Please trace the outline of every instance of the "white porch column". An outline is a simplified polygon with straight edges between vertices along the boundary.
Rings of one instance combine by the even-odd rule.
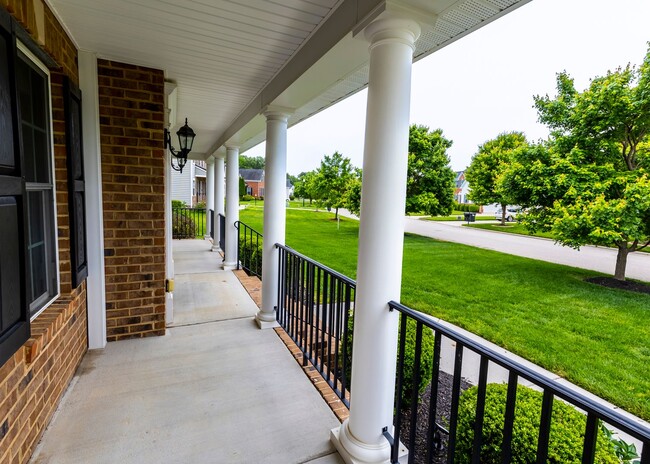
[[[204,237],[206,239],[210,239],[210,226],[207,220],[209,217],[209,211],[214,208],[214,168],[214,158],[210,157],[206,160],[207,167],[206,168],[206,229]]]
[[[89,349],[100,349],[106,347],[106,307],[105,284],[103,214],[101,162],[98,93],[97,58],[94,53],[80,50],[78,56],[80,87],[84,98],[82,99],[84,167],[86,202],[85,209],[88,270],[87,291],[88,342]]]
[[[390,450],[388,442],[382,435],[382,428],[387,426],[392,434],[392,426],[398,330],[398,312],[389,312],[387,302],[400,299],[407,169],[411,75],[414,44],[420,32],[419,24],[413,20],[397,17],[387,17],[371,23],[365,30],[366,39],[370,42],[370,61],[363,171],[362,201],[361,205],[353,349],[351,407],[349,419],[332,431],[332,439],[347,463],[388,463]]]
[[[262,306],[256,317],[257,322],[261,329],[277,326],[276,311],[278,292],[278,250],[274,248],[276,243],[285,244],[286,218],[286,168],[287,146],[287,128],[290,111],[283,108],[269,108],[265,111],[266,121],[266,140],[264,200],[264,231],[262,267]]]
[[[213,223],[214,237],[212,251],[219,251],[219,242],[221,238],[218,215],[220,214],[225,216],[225,210],[224,199],[225,195],[224,174],[224,158],[216,157],[214,164],[214,225]]]
[[[235,269],[237,265],[237,230],[234,224],[239,218],[239,147],[227,146],[226,165],[226,204],[225,209],[226,223],[225,232],[226,236],[224,269]]]

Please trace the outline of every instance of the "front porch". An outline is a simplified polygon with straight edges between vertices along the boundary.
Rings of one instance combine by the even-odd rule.
[[[340,423],[274,331],[260,331],[254,321],[257,307],[231,271],[218,270],[222,258],[210,251],[211,242],[200,240],[174,241],[176,279],[174,324],[164,336],[108,344],[105,349],[88,352],[32,459],[33,463],[115,463],[170,462],[312,463],[325,464],[342,462],[328,439],[330,430]]]

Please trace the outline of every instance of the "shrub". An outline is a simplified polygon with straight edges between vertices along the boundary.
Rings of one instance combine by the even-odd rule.
[[[260,276],[262,275],[262,261],[263,251],[262,242],[258,245],[250,241],[240,241],[239,255],[239,259],[243,266],[249,269],[251,274],[256,274]]]
[[[198,202],[194,205],[195,210],[196,209],[205,209],[206,207],[206,202],[202,201]]]
[[[417,324],[413,319],[408,319],[407,324],[405,353],[403,366],[404,374],[402,385],[402,390],[400,395],[402,407],[410,407],[414,378],[415,348],[416,344]],[[421,348],[419,393],[423,393],[431,381],[433,365],[433,358],[434,336],[432,331],[427,327],[423,327],[422,332],[422,343]],[[348,389],[351,385],[351,367],[353,332],[353,315],[351,315],[348,322],[348,333],[347,340],[341,339],[341,346],[339,347],[340,359],[342,357],[343,349],[342,343],[348,343],[348,354],[346,376],[348,380]],[[342,359],[339,360],[339,365],[342,366]]]
[[[187,207],[186,203],[184,201],[180,200],[172,200],[172,208],[183,208]]]
[[[586,417],[570,405],[555,399],[553,405],[547,464],[581,463],[582,458],[584,434],[586,424]],[[543,394],[530,388],[519,385],[517,389],[512,445],[512,463],[528,464],[536,462],[536,455]],[[485,411],[483,427],[483,445],[481,449],[480,462],[486,464],[501,463],[503,432],[507,393],[507,384],[488,384],[486,391]],[[475,415],[478,387],[472,387],[463,393],[459,402],[456,454],[455,463],[470,463],[473,446]],[[619,460],[609,439],[603,432],[599,431],[596,448],[595,463],[604,464],[618,464]]]
[[[242,201],[253,201],[254,199],[254,197],[252,195],[244,194],[241,198]]]
[[[193,219],[181,213],[182,214],[173,214],[172,221],[172,235],[174,239],[195,238],[196,232],[196,225]]]

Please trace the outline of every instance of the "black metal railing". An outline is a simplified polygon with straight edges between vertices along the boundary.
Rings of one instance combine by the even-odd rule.
[[[220,235],[219,238],[219,246],[221,250],[225,252],[226,227],[225,216],[220,213],[218,214],[219,224]]]
[[[181,207],[181,208],[172,208],[172,235],[174,239],[203,238],[206,232],[206,212],[205,208],[193,208]]]
[[[515,407],[520,378],[542,392],[541,409],[538,416],[538,428],[535,462],[546,463],[549,455],[549,440],[553,423],[554,397],[571,404],[586,415],[580,462],[593,464],[597,451],[597,441],[603,438],[602,426],[628,435],[642,444],[642,449],[638,450],[641,464],[650,464],[650,428],[630,419],[616,410],[607,408],[587,397],[575,388],[545,376],[525,365],[508,353],[494,351],[488,345],[467,336],[451,327],[396,302],[389,302],[389,308],[400,312],[400,339],[398,351],[394,429],[391,462],[398,463],[399,444],[401,440],[409,450],[408,462],[459,462],[459,403],[465,382],[461,375],[464,357],[472,355],[479,360],[476,404],[472,421],[471,441],[464,435],[463,462],[485,462],[481,454],[487,432],[483,429],[486,418],[486,393],[490,369],[501,369],[500,375],[507,378],[507,395],[505,385],[502,391],[506,396],[503,417],[502,441],[499,460],[504,463],[511,462],[515,438],[513,428],[518,412]],[[422,400],[419,390],[422,363],[432,355],[430,398],[428,407],[418,403]],[[445,411],[439,411],[441,376],[448,376],[447,385],[451,384],[451,400]],[[413,374],[407,406],[403,406],[403,386],[405,382],[404,359],[410,359]],[[453,377],[441,371],[441,353],[444,344],[453,356]],[[415,343],[412,354],[407,352],[407,329],[408,324],[415,325]],[[424,336],[433,337],[433,343],[423,344]]]
[[[209,209],[208,212],[208,222],[207,226],[209,233],[210,237],[214,240],[214,215],[215,213],[213,209]]]
[[[345,405],[349,407],[351,378],[352,338],[352,316],[356,287],[355,281],[285,246],[276,244],[279,251],[279,273],[277,317],[278,322],[303,352],[303,365],[310,361]]]
[[[237,261],[238,265],[237,269],[241,268],[245,270],[248,275],[253,275],[262,278],[262,271],[263,235],[243,222],[235,221],[235,227],[238,232]]]

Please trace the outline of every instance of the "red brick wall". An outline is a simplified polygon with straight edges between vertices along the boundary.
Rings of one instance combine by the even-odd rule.
[[[164,76],[163,71],[103,60],[98,61],[104,219],[107,315],[107,336],[109,341],[154,335],[163,335],[165,330],[165,219],[163,126],[164,122]]]
[[[34,39],[62,67],[50,72],[54,140],[55,176],[61,296],[31,323],[31,339],[0,368],[0,463],[27,463],[31,455],[87,349],[86,291],[84,283],[75,289],[71,289],[69,230],[64,108],[62,95],[64,74],[78,83],[77,50],[48,7],[44,5],[44,31],[38,31],[32,0],[0,0],[0,7],[10,12],[30,33]]]
[[[0,463],[24,463],[28,462],[42,434],[52,417],[87,348],[87,328],[85,283],[70,294],[63,296],[50,306],[32,322],[32,337],[24,349],[19,350],[0,369]]]

